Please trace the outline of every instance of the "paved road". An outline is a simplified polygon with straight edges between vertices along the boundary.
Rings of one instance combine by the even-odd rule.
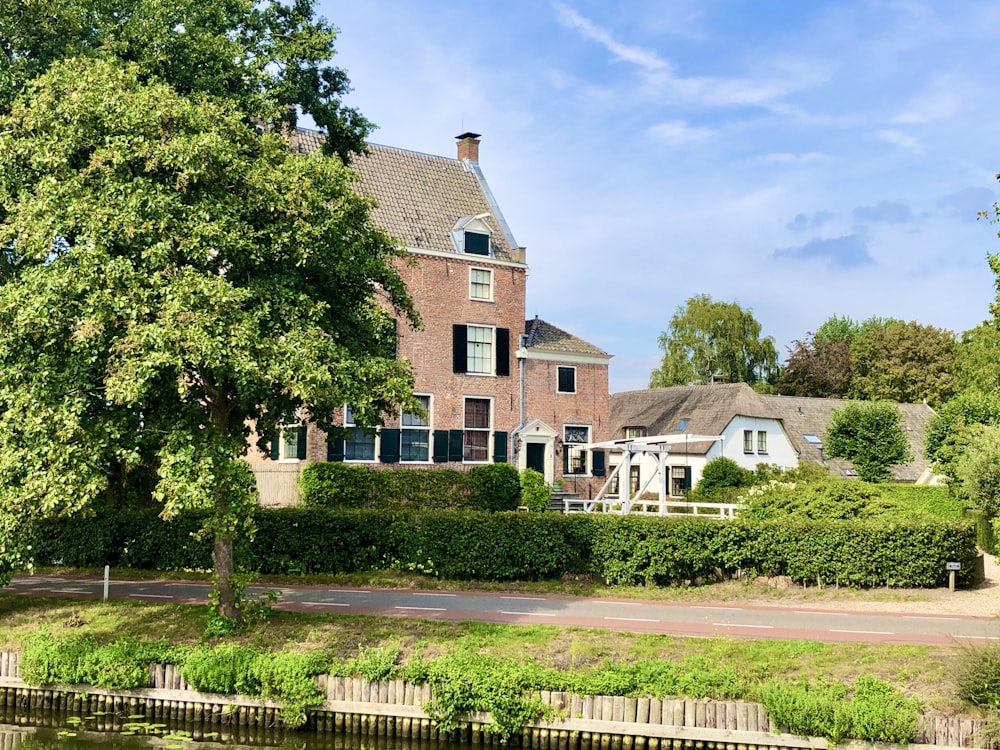
[[[346,589],[317,586],[252,586],[246,591],[251,598],[270,590],[278,595],[277,607],[283,609],[357,615],[375,615],[459,621],[477,621],[595,627],[686,636],[708,636],[939,645],[1000,640],[1000,621],[989,617],[852,613],[828,610],[691,604],[562,596],[521,596],[479,592],[442,592],[371,589]],[[110,598],[182,603],[207,603],[210,584],[192,582],[111,580],[109,588]],[[18,576],[1,592],[82,598],[103,597],[103,579],[44,576]]]

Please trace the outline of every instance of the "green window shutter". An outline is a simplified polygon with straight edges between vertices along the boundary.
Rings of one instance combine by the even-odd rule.
[[[345,459],[345,446],[344,441],[343,428],[333,428],[328,432],[327,439],[327,461],[334,462],[343,462]]]
[[[452,462],[462,462],[464,454],[464,430],[449,430],[448,455],[448,460]]]
[[[434,463],[442,463],[448,461],[449,443],[449,432],[446,430],[434,430],[433,435],[433,452],[432,459]]]
[[[270,441],[270,458],[277,461],[280,457],[280,440],[281,436],[279,430],[272,433]]]
[[[495,431],[493,436],[494,442],[494,463],[508,463],[508,452],[507,447],[508,437],[508,433],[503,431]]]
[[[380,449],[380,460],[384,463],[397,463],[400,458],[400,429],[380,429],[381,442]]]
[[[498,376],[510,376],[510,365],[509,361],[510,355],[509,345],[510,339],[510,334],[509,329],[503,328],[496,328],[496,370],[495,374]]]
[[[606,455],[604,450],[592,450],[592,474],[596,477],[603,477],[606,473]]]
[[[484,233],[465,231],[464,235],[465,243],[465,252],[471,254],[489,256],[489,235]]]
[[[308,432],[306,424],[297,428],[297,457],[299,460],[303,460],[307,458],[307,438]]]
[[[690,466],[685,466],[684,469],[683,490],[690,490],[692,487],[692,470]]]
[[[557,391],[564,393],[574,393],[576,390],[575,376],[576,372],[574,367],[558,367],[557,374]]]
[[[468,368],[467,365],[468,341],[467,326],[462,324],[453,324],[453,372],[458,373],[466,373]]]
[[[563,476],[569,475],[569,467],[570,449],[564,444],[562,448],[562,472]]]

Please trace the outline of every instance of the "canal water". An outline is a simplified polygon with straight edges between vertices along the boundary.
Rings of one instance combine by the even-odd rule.
[[[128,716],[98,713],[81,716],[35,712],[6,708],[0,710],[0,750],[212,750],[217,748],[256,750],[271,748],[279,750],[461,750],[468,750],[467,746],[451,742],[421,739],[285,730],[275,728],[219,727],[195,727],[183,724],[172,726],[147,720],[139,714]]]

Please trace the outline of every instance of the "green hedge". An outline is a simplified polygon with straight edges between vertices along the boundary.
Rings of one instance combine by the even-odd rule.
[[[715,521],[699,518],[503,513],[467,511],[289,508],[258,509],[257,532],[252,542],[241,544],[236,557],[244,569],[265,574],[340,573],[394,567],[460,580],[527,580],[558,577],[567,573],[593,573],[614,584],[639,585],[691,584],[737,575],[788,576],[799,583],[906,587],[940,586],[947,584],[946,562],[962,562],[959,584],[970,583],[976,554],[976,525],[968,521],[921,520],[906,522],[881,519],[826,521],[796,519]],[[73,567],[113,566],[153,569],[208,569],[211,565],[211,542],[196,535],[203,519],[192,514],[167,523],[151,512],[111,513],[88,519],[59,519],[39,523],[34,542],[37,564],[61,563]]]
[[[316,462],[306,466],[300,474],[299,485],[303,503],[311,507],[334,508],[408,507],[433,508],[473,508],[473,481],[470,473],[447,469],[397,469],[375,470],[366,467],[333,462]]]

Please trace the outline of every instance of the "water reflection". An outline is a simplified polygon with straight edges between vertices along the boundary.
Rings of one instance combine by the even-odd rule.
[[[207,750],[224,747],[228,750],[244,747],[253,750],[276,747],[280,750],[461,750],[468,750],[468,746],[450,742],[411,738],[354,735],[240,727],[215,726],[196,729],[189,727],[146,722],[139,718],[113,715],[91,715],[80,717],[24,712],[17,714],[9,710],[0,710],[0,750],[133,750]]]

